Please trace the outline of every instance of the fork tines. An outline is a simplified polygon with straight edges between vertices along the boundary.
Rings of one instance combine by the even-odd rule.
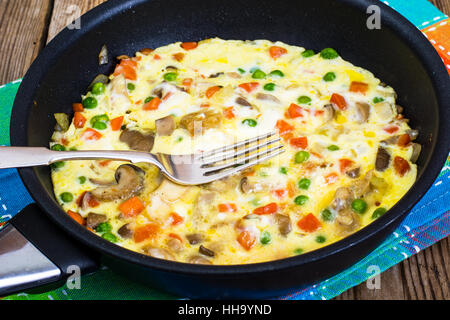
[[[202,163],[201,168],[205,169],[205,175],[209,175],[216,174],[220,171],[232,168],[238,171],[269,159],[283,152],[284,152],[284,147],[280,142],[281,138],[277,136],[275,132],[266,134],[239,142],[235,144],[226,146],[206,152],[200,155],[198,159]]]

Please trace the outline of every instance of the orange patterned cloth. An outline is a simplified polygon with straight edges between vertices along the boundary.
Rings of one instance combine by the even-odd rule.
[[[450,75],[450,19],[448,18],[438,22],[430,26],[423,29],[422,30],[423,33],[431,43],[441,57]]]

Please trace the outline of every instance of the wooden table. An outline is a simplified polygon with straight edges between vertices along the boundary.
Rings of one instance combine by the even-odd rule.
[[[106,0],[0,0],[0,52],[3,62],[0,66],[0,85],[24,76],[28,68],[37,55],[50,40],[79,14],[83,13]],[[381,288],[377,290],[368,290],[366,283],[350,289],[335,299],[450,299],[449,277],[450,273],[450,239],[446,238],[395,266],[381,274]],[[446,14],[450,15],[450,0],[430,0],[433,4]],[[77,12],[76,8],[70,5],[77,5],[81,12]]]

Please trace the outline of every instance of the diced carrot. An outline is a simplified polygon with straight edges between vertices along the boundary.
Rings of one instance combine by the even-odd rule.
[[[400,127],[393,125],[395,126],[391,126],[384,128],[384,132],[385,131],[388,133],[392,134],[400,129],[398,128]]]
[[[311,213],[310,213],[297,222],[297,226],[304,231],[309,232],[313,232],[317,230],[321,225],[320,221]]]
[[[338,174],[333,172],[329,174],[324,177],[325,179],[325,183],[327,184],[331,184],[337,181],[338,177]]]
[[[82,137],[86,140],[98,140],[102,138],[103,136],[102,134],[95,130],[90,128],[87,128],[82,135]]]
[[[173,94],[172,92],[167,92],[169,93],[166,93],[162,99],[164,101],[165,101],[170,98]]]
[[[296,138],[293,138],[289,140],[290,145],[297,148],[306,149],[308,145],[307,137],[300,137]]]
[[[237,210],[237,206],[233,203],[221,203],[223,204],[219,204],[218,207],[219,212],[223,212],[221,213],[228,212],[236,212]]]
[[[191,78],[185,78],[182,82],[183,85],[189,87],[192,85],[193,81],[193,79]]]
[[[85,220],[79,213],[69,210],[68,209],[67,214],[78,223],[81,225],[85,225],[86,224]]]
[[[234,109],[233,107],[229,107],[225,109],[224,110],[224,115],[227,119],[231,119],[235,118]]]
[[[184,53],[180,52],[181,53],[177,53],[173,54],[173,58],[178,61],[181,62],[183,59],[185,55]]]
[[[209,108],[210,106],[210,104],[208,103],[203,103],[199,106],[202,108]]]
[[[145,104],[144,103],[143,109],[146,110],[154,110],[158,109],[158,108],[162,101],[158,97],[154,97],[152,100]]]
[[[160,229],[159,225],[155,223],[150,223],[143,226],[137,227],[134,231],[133,238],[136,243],[138,243],[150,238],[154,238],[158,233]]]
[[[131,198],[122,203],[119,207],[119,209],[123,214],[126,217],[132,217],[137,215],[141,213],[145,208],[145,207],[141,200],[136,196],[135,196]]]
[[[336,93],[333,93],[330,99],[330,102],[334,104],[341,110],[345,110],[347,109],[347,105],[346,101],[344,97]]]
[[[253,213],[259,215],[272,214],[278,211],[278,206],[277,204],[273,202],[261,207],[259,207],[253,210]]]
[[[287,184],[287,188],[288,194],[289,197],[293,197],[295,195],[296,191],[296,187],[295,182],[294,183],[291,179]]]
[[[76,112],[83,112],[84,110],[84,108],[82,104],[80,103],[74,103],[72,104],[73,108],[73,111]]]
[[[278,120],[276,124],[276,127],[278,130],[279,135],[285,135],[285,134],[294,130],[294,126],[291,125],[287,122],[283,120]]]
[[[91,194],[85,191],[77,198],[76,203],[80,208],[85,200],[89,207],[94,208],[99,206],[100,204]]]
[[[136,73],[137,62],[130,59],[123,59],[116,67],[115,71],[114,72],[114,76],[119,76],[117,75],[123,74],[127,80],[137,80],[137,71]]]
[[[249,93],[250,93],[254,90],[259,86],[259,83],[257,82],[251,82],[247,83],[243,83],[238,86],[243,89]]]
[[[350,85],[349,91],[353,92],[366,93],[368,89],[368,84],[363,82],[353,81],[352,81]]]
[[[175,239],[180,240],[178,241],[183,242],[182,238],[177,234],[173,233],[169,233],[168,236]]]
[[[410,170],[410,166],[408,162],[408,161],[401,157],[397,156],[396,155],[393,162],[394,168],[397,174],[398,174],[402,177]]]
[[[205,94],[208,99],[210,98],[218,91],[223,87],[219,86],[212,86],[207,89]]]
[[[288,52],[286,49],[278,46],[272,46],[269,48],[269,52],[272,58],[275,59],[276,59],[285,54]]]
[[[124,119],[124,116],[119,116],[121,117],[117,117],[111,120],[110,119],[110,124],[113,131],[117,131],[120,130],[121,127]]]
[[[142,50],[138,51],[144,55],[148,55],[154,51],[153,49],[147,48],[143,48],[145,49],[140,49]]]
[[[341,173],[345,173],[349,167],[353,165],[354,162],[352,160],[343,158],[345,159],[339,159],[339,163],[340,171]]]
[[[61,138],[61,144],[65,146],[66,146],[70,143],[69,142],[66,138],[63,138],[65,137]]]
[[[256,238],[251,232],[247,231],[243,231],[238,235],[237,240],[242,247],[246,250],[250,250],[254,245],[256,241]]]
[[[406,147],[411,141],[410,135],[408,134],[403,134],[401,135],[400,135],[397,142],[398,146],[402,147]]]
[[[184,218],[176,213],[174,212],[172,212],[169,216],[170,222],[171,220],[171,225],[175,226],[176,225],[181,224],[184,220]]]
[[[310,151],[311,154],[318,158],[323,158],[322,155],[316,152],[312,151]]]
[[[288,190],[286,189],[275,189],[277,190],[273,190],[273,192],[278,198],[282,198],[288,195]]]
[[[292,102],[287,111],[289,118],[292,118],[303,117],[303,108],[293,103]]]
[[[113,161],[111,160],[102,160],[104,161],[99,161],[99,165],[102,167],[104,167],[108,165]]]
[[[87,120],[81,113],[82,112],[75,112],[73,120],[74,126],[77,128],[83,128]]]
[[[313,112],[314,116],[319,116],[324,114],[324,111],[322,110],[314,110]]]
[[[198,47],[198,43],[196,42],[185,42],[181,44],[181,47],[186,50],[190,50],[194,49]]]
[[[155,54],[154,57],[155,60],[159,60],[162,58],[157,54]]]

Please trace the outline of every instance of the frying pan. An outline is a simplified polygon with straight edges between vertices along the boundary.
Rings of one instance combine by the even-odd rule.
[[[54,196],[48,167],[19,169],[21,178],[36,202],[15,217],[0,235],[0,263],[11,267],[0,272],[1,294],[37,287],[75,275],[78,267],[84,273],[93,272],[101,262],[116,271],[140,282],[178,295],[199,298],[252,298],[273,297],[308,285],[334,275],[358,261],[374,249],[395,229],[417,201],[423,196],[438,174],[448,153],[449,145],[450,88],[449,77],[439,56],[421,33],[403,17],[380,2],[364,0],[336,0],[294,1],[252,0],[241,1],[111,0],[81,17],[81,29],[63,30],[40,54],[25,76],[19,89],[12,112],[11,137],[13,146],[47,146],[54,126],[53,114],[57,112],[71,113],[71,103],[78,100],[96,74],[113,72],[114,62],[98,67],[98,53],[103,44],[107,45],[111,58],[123,54],[133,55],[137,51],[146,47],[154,48],[178,41],[195,41],[216,36],[226,39],[259,39],[278,40],[318,51],[326,47],[336,48],[343,58],[370,71],[397,90],[399,104],[405,107],[405,113],[412,127],[420,130],[418,141],[423,147],[418,163],[418,179],[408,193],[386,214],[365,228],[342,240],[320,249],[295,257],[263,263],[227,266],[210,266],[179,263],[157,259],[124,249],[100,238],[76,223],[61,209]],[[366,12],[369,5],[377,5],[381,10],[381,29],[370,29],[365,25],[369,16]]]

